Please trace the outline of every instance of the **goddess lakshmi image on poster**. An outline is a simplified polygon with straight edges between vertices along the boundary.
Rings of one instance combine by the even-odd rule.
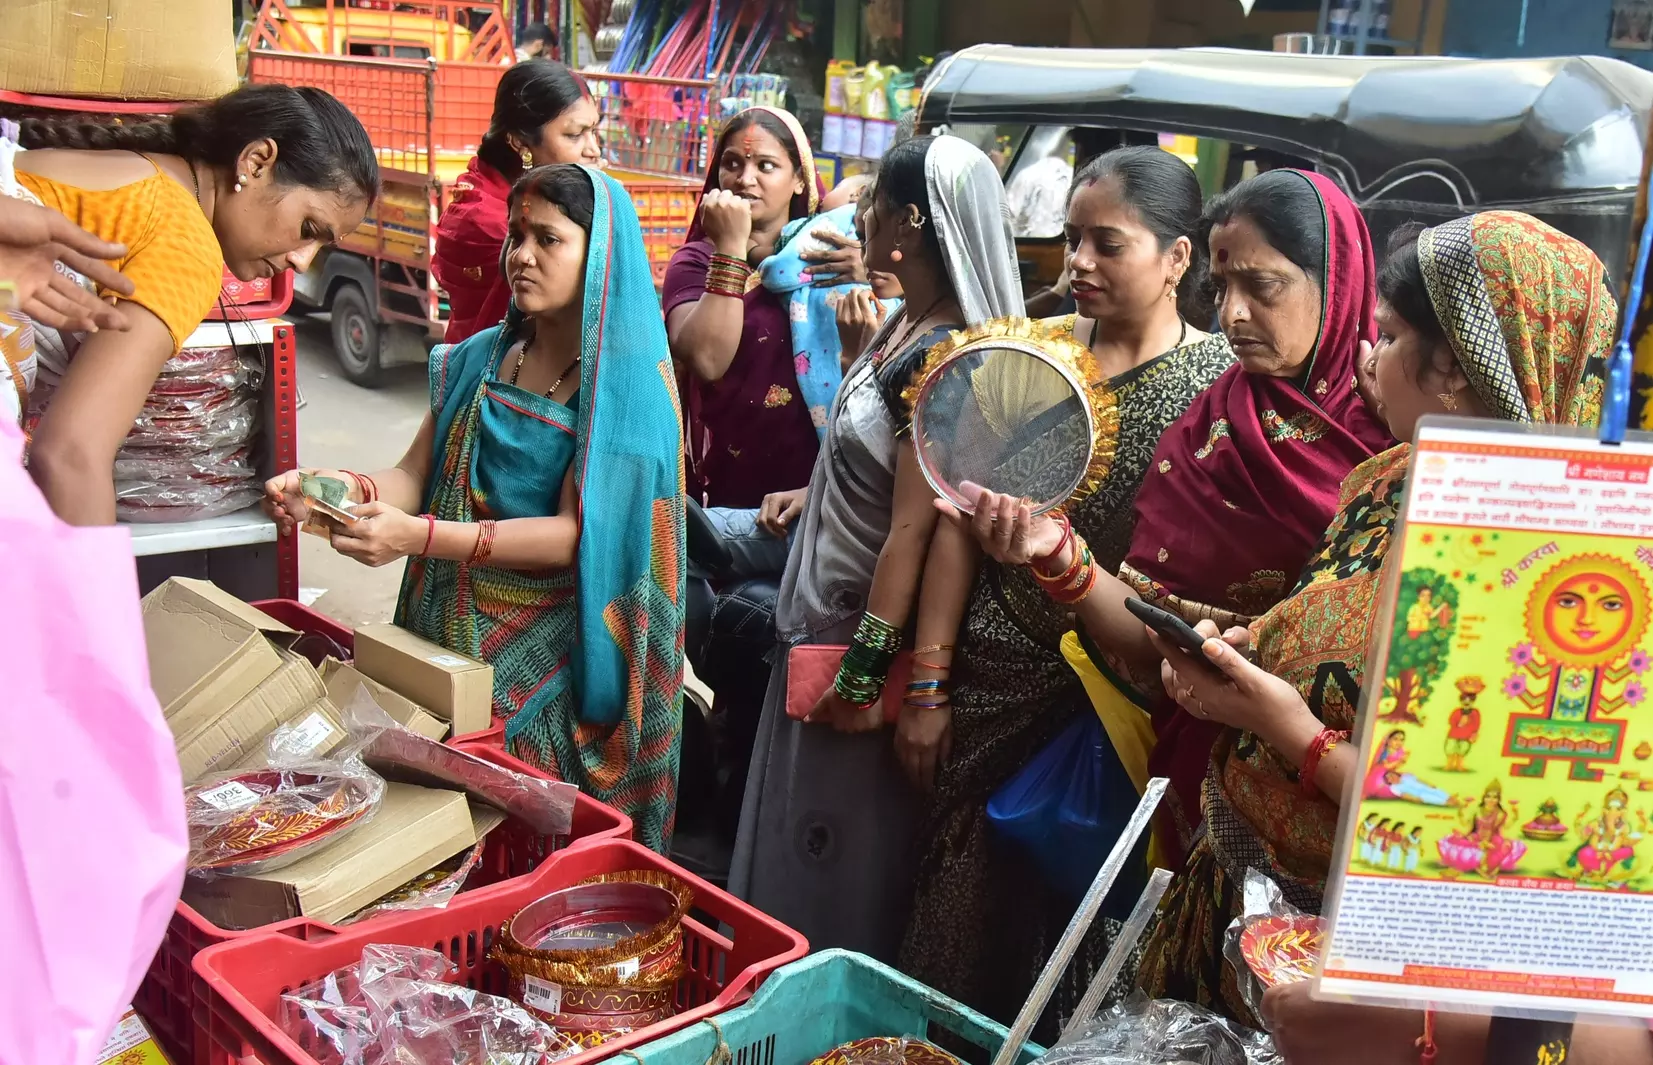
[[[1552,533],[1457,529],[1417,524],[1407,529],[1407,566],[1399,572],[1381,689],[1372,706],[1349,871],[1356,874],[1476,883],[1539,884],[1653,893],[1653,865],[1639,851],[1653,807],[1653,714],[1647,713],[1649,670],[1653,668],[1653,544],[1584,536],[1572,544]]]
[[[1627,724],[1614,716],[1644,701],[1647,691],[1639,678],[1650,666],[1649,654],[1638,646],[1648,632],[1650,607],[1647,587],[1629,563],[1618,557],[1594,553],[1577,555],[1557,563],[1539,577],[1528,596],[1525,614],[1526,640],[1512,648],[1509,661],[1517,668],[1504,682],[1503,693],[1536,713],[1510,715],[1504,750],[1506,757],[1521,759],[1509,769],[1514,776],[1543,778],[1551,760],[1564,761],[1571,781],[1602,781],[1602,764],[1617,764],[1623,753]]]

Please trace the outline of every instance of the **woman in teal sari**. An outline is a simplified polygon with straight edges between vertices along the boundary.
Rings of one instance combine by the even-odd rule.
[[[531,169],[512,188],[505,265],[514,298],[507,321],[430,355],[430,413],[398,466],[371,474],[316,470],[347,482],[359,520],[331,537],[334,548],[371,566],[408,558],[396,621],[421,636],[495,666],[494,715],[504,721],[508,750],[633,817],[638,840],[662,852],[669,846],[675,808],[682,680],[684,515],[680,421],[666,336],[635,211],[622,185],[590,168],[567,164]],[[295,470],[267,484],[268,508],[287,534],[306,517]]]

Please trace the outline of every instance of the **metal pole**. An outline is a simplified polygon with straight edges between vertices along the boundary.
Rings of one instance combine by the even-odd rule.
[[[1108,990],[1112,986],[1140,939],[1172,880],[1172,872],[1157,867],[1105,959],[1058,1039],[1059,1045],[1073,1039],[1096,1014]]]
[[[1142,833],[1147,827],[1168,786],[1167,778],[1157,777],[1149,781],[1138,806],[1083,899],[1020,1012],[1003,1047],[993,1061],[993,1065],[1014,1065],[1022,1048],[1053,993],[1059,980],[1099,912],[1108,892],[1118,877]]]

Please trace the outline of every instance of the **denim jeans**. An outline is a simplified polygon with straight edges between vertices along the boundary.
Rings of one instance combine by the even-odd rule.
[[[788,554],[796,529],[796,522],[789,526],[785,539],[775,537],[757,524],[758,509],[706,507],[705,514],[730,549],[734,560],[727,571],[717,576],[744,579],[769,576],[778,577],[784,572]]]

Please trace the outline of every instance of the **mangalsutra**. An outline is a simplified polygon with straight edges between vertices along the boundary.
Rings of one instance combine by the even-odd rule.
[[[577,353],[574,358],[562,373],[544,393],[547,398],[551,398],[580,364],[580,357]],[[515,387],[525,359],[529,344],[524,343],[519,351],[509,383]]]

